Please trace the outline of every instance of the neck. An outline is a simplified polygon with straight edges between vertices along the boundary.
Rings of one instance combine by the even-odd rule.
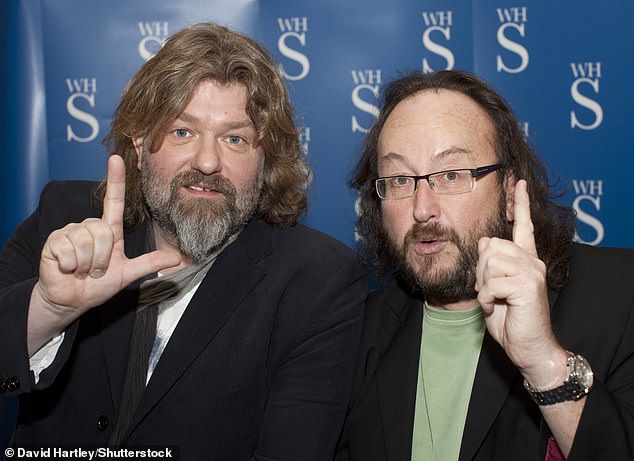
[[[453,311],[462,311],[469,310],[480,304],[478,301],[477,299],[461,300],[453,302],[444,302],[439,300],[431,299],[427,299],[427,305],[432,308],[440,310]]]

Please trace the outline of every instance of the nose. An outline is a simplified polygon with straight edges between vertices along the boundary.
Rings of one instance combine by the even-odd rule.
[[[191,160],[191,168],[197,170],[206,175],[209,175],[220,172],[222,167],[221,154],[221,150],[217,140],[212,137],[201,137]]]
[[[426,180],[422,179],[418,182],[413,198],[414,207],[413,210],[413,216],[417,223],[424,223],[439,217],[440,211],[438,199],[439,195],[432,191],[429,184]]]

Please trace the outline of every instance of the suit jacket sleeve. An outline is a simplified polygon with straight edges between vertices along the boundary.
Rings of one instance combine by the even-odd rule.
[[[560,328],[559,332],[564,346],[588,359],[595,373],[595,382],[592,390],[588,396],[568,461],[593,460],[634,459],[634,345],[634,251],[590,247],[577,245],[572,267],[568,293],[562,292],[553,314],[555,328],[559,325],[559,305],[569,307],[568,316],[572,328]]]
[[[77,207],[60,198],[67,197],[66,193],[69,188],[74,190],[76,198],[89,196],[89,193],[78,193],[77,186],[84,188],[93,183],[51,182],[43,190],[37,210],[19,226],[0,254],[0,350],[7,352],[0,354],[0,390],[4,389],[3,395],[14,395],[46,387],[51,384],[60,368],[68,356],[76,330],[76,323],[67,329],[67,334],[53,364],[41,374],[39,382],[35,384],[30,368],[27,345],[27,329],[28,307],[32,289],[37,281],[41,251],[44,243],[50,232],[64,225],[70,211],[82,212],[87,206]],[[60,207],[61,202],[70,206]]]

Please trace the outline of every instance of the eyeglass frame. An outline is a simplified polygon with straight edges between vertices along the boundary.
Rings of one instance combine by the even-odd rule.
[[[463,193],[471,192],[475,184],[475,180],[489,173],[505,168],[506,164],[498,163],[496,164],[489,165],[473,168],[460,168],[444,170],[423,175],[401,175],[403,174],[381,177],[375,179],[375,190],[378,197],[382,200],[398,200],[414,196],[417,190],[418,182],[423,179],[426,180],[431,191],[440,195],[457,195]],[[472,175],[471,189],[460,192],[450,193],[437,192],[429,179],[432,176],[455,171],[467,171]],[[412,194],[402,197],[391,199],[380,195],[378,186],[379,182],[395,178],[409,178],[414,179],[414,188]]]

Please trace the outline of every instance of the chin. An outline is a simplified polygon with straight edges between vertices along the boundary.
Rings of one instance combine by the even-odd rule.
[[[408,258],[408,265],[420,276],[433,277],[435,278],[443,275],[455,269],[457,263],[456,258],[451,256],[444,251],[438,253],[423,255],[416,254],[414,251],[411,251]]]

